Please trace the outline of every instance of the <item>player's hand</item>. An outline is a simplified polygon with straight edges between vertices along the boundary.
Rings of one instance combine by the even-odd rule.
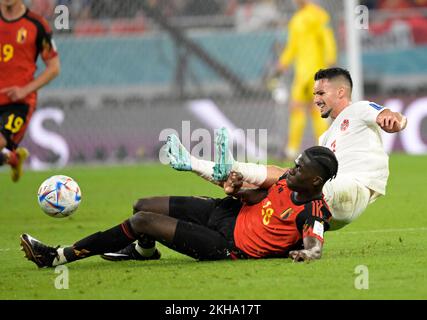
[[[235,195],[241,188],[243,184],[243,176],[240,172],[232,171],[231,171],[227,179],[224,183],[223,188],[224,186],[224,190],[227,195]]]
[[[4,88],[0,90],[0,93],[6,94],[11,100],[13,102],[20,101],[18,100],[23,100],[28,94],[27,90],[23,87],[14,86],[10,87]]]
[[[377,118],[377,122],[380,127],[385,131],[389,133],[391,133],[398,132],[402,130],[406,127],[407,121],[406,117],[397,112],[392,112],[391,110],[387,109],[386,109],[379,114]]]
[[[289,251],[289,257],[293,259],[293,262],[309,261],[314,259],[308,250],[304,250],[305,249],[301,250]]]

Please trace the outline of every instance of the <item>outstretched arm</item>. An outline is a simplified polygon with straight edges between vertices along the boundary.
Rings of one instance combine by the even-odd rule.
[[[405,116],[398,112],[394,112],[389,109],[385,109],[379,113],[376,120],[377,123],[385,132],[392,133],[398,132],[404,129],[405,129],[407,123],[407,119]]]
[[[304,249],[300,250],[291,251],[289,255],[293,260],[294,262],[303,261],[308,261],[321,258],[324,238],[325,225],[328,229],[328,220],[325,218],[323,210],[317,210],[316,213],[311,212],[311,216],[308,217],[305,222],[301,229],[302,236]]]

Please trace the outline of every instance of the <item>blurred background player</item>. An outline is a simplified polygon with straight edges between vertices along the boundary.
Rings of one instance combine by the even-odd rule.
[[[22,166],[29,154],[26,149],[18,146],[24,136],[27,126],[36,107],[37,90],[44,86],[57,76],[60,71],[60,65],[59,58],[51,37],[53,33],[45,19],[27,9],[22,0],[0,0],[0,137],[0,165],[9,164],[12,169],[12,181],[17,182],[22,174]],[[39,53],[47,67],[35,78],[36,63]]]
[[[315,136],[317,141],[320,136],[327,128],[327,122],[319,116],[319,110],[313,104],[312,91],[314,84],[313,75],[319,70],[334,65],[336,61],[337,52],[336,43],[332,29],[329,24],[330,22],[330,16],[324,9],[308,0],[294,0],[297,10],[291,19],[288,25],[288,37],[287,44],[280,55],[279,59],[276,66],[276,77],[288,71],[292,63],[294,66],[294,77],[291,90],[291,99],[289,103],[289,112],[288,142],[285,151],[286,159],[294,159],[300,152],[300,147],[304,133],[307,117],[306,112],[310,113]]]

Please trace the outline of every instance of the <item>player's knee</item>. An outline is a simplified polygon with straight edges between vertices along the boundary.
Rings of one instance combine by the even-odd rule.
[[[133,210],[134,214],[141,211],[158,213],[161,214],[168,214],[169,210],[169,197],[148,197],[150,198],[145,198],[139,199],[135,202],[133,206]]]
[[[347,207],[343,206],[339,206],[337,209],[337,206],[331,207],[332,211],[332,218],[330,224],[330,230],[335,230],[340,229],[353,221],[353,217],[354,209],[348,202]]]
[[[139,233],[137,234],[145,233],[154,219],[153,214],[146,212],[141,211],[134,213],[134,214],[129,220],[132,228],[134,232]]]
[[[145,198],[141,198],[143,199],[138,199],[138,200],[134,202],[133,207],[133,213],[135,214],[141,211],[145,211],[144,209],[145,203],[147,199]]]
[[[139,199],[135,202],[133,206],[133,210],[134,214],[141,211],[151,212],[155,212],[154,207],[153,209],[155,202],[156,204],[156,197],[151,197],[149,198],[143,198]]]

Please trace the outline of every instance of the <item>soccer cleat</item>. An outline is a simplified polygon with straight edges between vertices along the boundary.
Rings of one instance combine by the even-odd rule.
[[[29,152],[26,148],[20,147],[18,147],[15,152],[17,157],[17,162],[16,164],[11,166],[12,171],[11,173],[11,177],[13,182],[17,182],[19,180],[23,173],[23,165],[25,161],[28,157],[29,156]]]
[[[223,181],[227,180],[229,174],[233,166],[234,160],[230,151],[228,147],[228,134],[226,128],[221,128],[217,133],[215,137],[215,164],[213,168],[213,174],[212,176],[215,181]]]
[[[182,145],[179,139],[176,135],[172,134],[167,137],[166,148],[167,156],[170,160],[170,166],[176,170],[183,171],[191,171],[192,169],[191,164],[191,160],[190,155],[186,148]]]
[[[53,264],[54,259],[58,257],[57,249],[46,245],[34,238],[27,234],[21,234],[20,239],[22,249],[25,253],[25,257],[29,260],[34,262],[39,268],[43,268],[52,267],[52,262]]]
[[[133,243],[122,249],[114,253],[105,253],[101,255],[101,258],[111,261],[115,261],[136,260],[156,260],[160,259],[161,255],[160,251],[157,248],[151,257],[145,257],[140,254],[135,248],[136,245],[137,244]]]

